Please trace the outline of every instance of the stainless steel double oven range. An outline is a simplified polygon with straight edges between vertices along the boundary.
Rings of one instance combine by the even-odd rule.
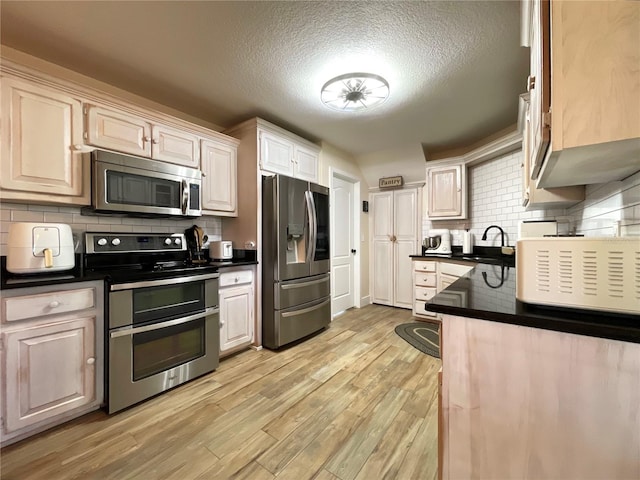
[[[107,357],[105,374],[108,412],[113,413],[204,374],[215,370],[219,363],[219,331],[218,274],[216,268],[208,266],[189,266],[186,262],[187,254],[184,234],[85,233],[85,271],[107,274],[106,350]]]

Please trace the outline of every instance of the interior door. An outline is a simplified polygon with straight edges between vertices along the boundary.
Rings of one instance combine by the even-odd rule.
[[[354,237],[354,216],[353,205],[354,185],[347,181],[334,177],[332,181],[331,198],[334,214],[334,242],[332,250],[332,316],[355,306],[354,283],[354,251],[356,243]]]

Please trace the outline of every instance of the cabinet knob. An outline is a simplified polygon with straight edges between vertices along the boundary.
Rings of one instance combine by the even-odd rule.
[[[224,324],[224,321],[222,320],[218,323],[220,323],[220,328],[222,328]]]
[[[151,137],[147,136],[145,136],[144,138],[143,136],[143,141],[146,142],[147,142],[151,141]]]
[[[235,277],[234,281],[236,282],[234,283],[238,283],[239,281],[239,277]]]
[[[49,303],[49,307],[52,308],[58,308],[56,307],[60,306],[60,302],[58,301],[53,301]]]
[[[154,144],[158,144],[159,142],[159,140],[155,138],[153,140],[152,138],[152,143]]]
[[[207,176],[205,172],[201,172],[201,176],[204,177],[206,177]]]
[[[77,151],[81,151],[83,149],[83,145],[79,144],[76,144],[72,147]]]
[[[91,365],[95,363],[95,358],[93,357],[91,357],[87,359],[87,364]]]

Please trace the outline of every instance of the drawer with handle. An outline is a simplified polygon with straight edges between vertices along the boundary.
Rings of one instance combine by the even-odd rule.
[[[422,287],[415,287],[415,299],[417,300],[424,301],[428,300],[432,298],[436,295],[436,288]]]
[[[251,283],[253,279],[253,272],[250,270],[239,270],[237,271],[226,271],[220,273],[219,282],[219,287],[231,286],[243,284]]]
[[[415,285],[425,287],[436,287],[437,283],[437,277],[435,273],[429,273],[415,272]]]
[[[4,316],[3,320],[9,322],[22,320],[44,316],[66,313],[83,310],[96,307],[95,288],[80,288],[82,289],[55,291],[42,294],[18,296],[14,297],[3,298],[4,306]]]
[[[414,270],[417,272],[436,272],[436,268],[437,262],[433,261],[414,261]]]

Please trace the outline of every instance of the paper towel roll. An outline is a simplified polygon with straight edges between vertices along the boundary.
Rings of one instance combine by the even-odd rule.
[[[471,232],[467,231],[463,232],[463,254],[469,254],[473,253],[473,238]]]

